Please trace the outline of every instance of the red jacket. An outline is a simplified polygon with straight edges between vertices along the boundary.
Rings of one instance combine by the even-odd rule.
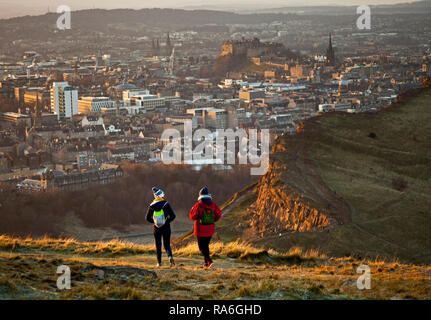
[[[213,236],[215,228],[215,224],[209,225],[202,225],[199,221],[202,217],[205,208],[213,210],[214,214],[215,221],[219,221],[222,215],[220,208],[213,201],[209,204],[204,204],[201,199],[193,206],[189,213],[190,219],[195,221],[194,226],[194,235],[198,237],[209,237]]]

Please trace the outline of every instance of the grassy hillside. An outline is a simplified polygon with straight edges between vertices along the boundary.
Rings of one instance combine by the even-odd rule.
[[[431,299],[431,267],[374,260],[359,260],[348,257],[342,258],[329,258],[315,251],[304,252],[297,249],[292,249],[285,253],[261,249],[237,242],[225,244],[218,242],[211,244],[217,268],[204,271],[201,266],[202,261],[195,244],[173,250],[178,264],[175,268],[163,267],[155,269],[155,253],[154,246],[136,245],[114,241],[107,243],[84,243],[71,240],[55,240],[46,238],[40,240],[11,238],[0,235],[0,299],[227,299],[248,298],[273,299]],[[371,290],[359,290],[356,285],[358,276],[356,272],[358,265],[367,264],[371,269]],[[71,267],[71,289],[62,291],[57,289],[57,268],[60,264]]]
[[[230,216],[232,223],[220,229],[221,238],[227,240],[237,237],[250,240],[256,245],[285,250],[294,246],[310,249],[317,249],[331,256],[382,257],[395,257],[405,261],[430,263],[431,257],[431,88],[402,94],[399,102],[377,113],[371,114],[328,114],[304,122],[303,131],[293,136],[281,137],[273,150],[270,170],[249,195],[248,203],[238,203],[237,208],[231,210],[236,217]]]

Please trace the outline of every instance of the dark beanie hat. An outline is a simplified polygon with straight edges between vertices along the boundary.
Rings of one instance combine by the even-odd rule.
[[[152,188],[152,189],[154,197],[156,198],[159,197],[164,197],[164,192],[162,190],[155,187]]]
[[[199,192],[199,200],[202,199],[207,198],[211,199],[211,195],[210,195],[207,187],[202,188]]]

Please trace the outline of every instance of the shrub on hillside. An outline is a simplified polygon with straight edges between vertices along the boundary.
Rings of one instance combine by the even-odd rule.
[[[402,176],[398,176],[400,177],[394,178],[392,180],[392,185],[394,189],[399,191],[403,191],[408,187],[408,183]]]

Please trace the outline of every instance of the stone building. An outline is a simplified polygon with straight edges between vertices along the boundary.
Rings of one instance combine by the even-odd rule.
[[[80,172],[75,172],[67,174],[61,171],[45,169],[41,175],[41,182],[40,187],[41,191],[50,191],[54,190],[61,191],[73,191],[85,189],[92,186],[109,184],[115,182],[116,179],[123,176],[123,170],[119,165],[103,164],[98,168]]]

